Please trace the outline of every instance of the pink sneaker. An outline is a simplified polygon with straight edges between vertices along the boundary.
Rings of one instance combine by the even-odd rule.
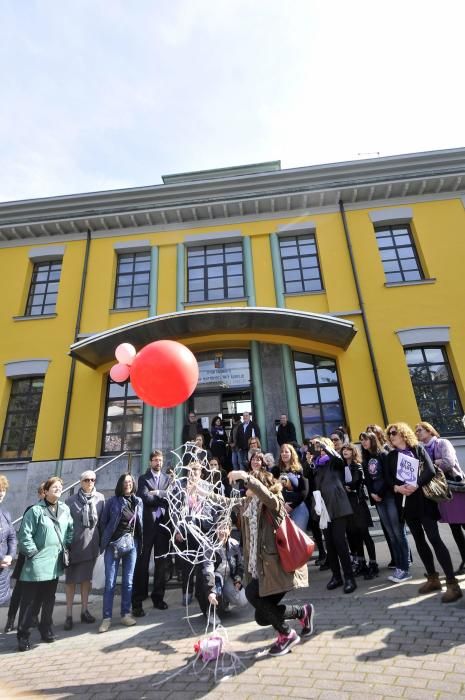
[[[270,647],[268,654],[271,656],[279,656],[287,654],[292,648],[300,642],[300,638],[294,630],[290,630],[292,631],[287,635],[279,633],[276,642]]]
[[[310,603],[303,606],[304,610],[304,614],[303,618],[299,620],[302,627],[302,630],[300,635],[302,639],[303,638],[310,637],[313,632],[314,605]]]

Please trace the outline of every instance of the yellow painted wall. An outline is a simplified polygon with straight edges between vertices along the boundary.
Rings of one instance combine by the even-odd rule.
[[[347,421],[354,437],[372,421],[383,423],[361,316],[357,312],[359,305],[343,228],[339,212],[295,217],[173,231],[93,238],[91,248],[81,328],[81,333],[96,333],[144,318],[149,314],[148,309],[119,312],[112,310],[116,269],[115,242],[146,240],[159,247],[158,315],[176,311],[177,244],[197,233],[202,236],[232,230],[250,236],[257,306],[276,306],[269,234],[281,225],[307,219],[316,223],[316,234],[324,285],[322,294],[285,295],[286,308],[319,313],[339,313],[355,323],[357,335],[346,351],[320,343],[313,338],[255,333],[231,333],[179,339],[195,351],[233,347],[248,347],[251,340],[289,344],[294,350],[336,358]],[[370,331],[389,419],[415,422],[419,417],[402,348],[395,331],[418,326],[445,325],[450,327],[451,342],[448,352],[461,398],[465,405],[465,315],[463,297],[459,292],[465,257],[465,210],[459,199],[410,204],[414,213],[412,225],[427,275],[436,279],[435,283],[387,288],[384,283],[384,274],[368,209],[347,210],[347,218]],[[73,341],[86,241],[66,241],[57,307],[57,317],[52,319],[13,320],[24,313],[32,268],[28,255],[30,244],[0,250],[0,276],[8,294],[3,296],[0,306],[0,365],[12,360],[46,358],[51,361],[46,377],[33,460],[56,459],[59,451],[70,365],[69,346]],[[77,363],[65,457],[87,457],[100,453],[107,366],[94,370]],[[11,384],[0,371],[0,427],[3,427]],[[209,304],[209,306],[246,306],[245,301]],[[185,309],[205,308],[206,304],[197,304]]]

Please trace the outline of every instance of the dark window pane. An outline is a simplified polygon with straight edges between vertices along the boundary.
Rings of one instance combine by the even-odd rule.
[[[424,348],[407,349],[405,353],[414,392],[421,419],[429,422],[443,435],[463,435],[465,431],[462,421],[463,410],[445,350],[442,348],[426,347]]]
[[[140,452],[142,447],[142,422],[143,404],[141,400],[134,396],[133,388],[128,382],[121,387],[108,378],[104,426],[102,441],[102,447],[103,453],[116,453],[126,450]]]
[[[188,249],[188,301],[222,300],[226,298],[236,298],[244,296],[243,284],[242,245],[239,243],[204,246],[194,249]],[[207,283],[203,282],[206,275]]]
[[[382,261],[387,282],[391,282],[414,281],[422,279],[422,274],[416,254],[412,236],[408,226],[394,226],[376,231],[376,238]]]
[[[36,316],[54,313],[57,298],[58,284],[61,268],[61,262],[46,262],[34,264],[25,315]]]
[[[148,305],[150,274],[150,257],[147,253],[141,252],[131,254],[123,254],[118,256],[117,273],[116,278],[114,308],[136,308]]]
[[[10,396],[5,422],[0,452],[0,459],[31,459],[33,451],[42,395],[43,378],[36,377],[18,379],[12,381]]]
[[[344,415],[341,403],[336,365],[333,359],[312,355],[308,355],[301,353],[294,353],[295,376],[299,394],[300,406],[304,434],[308,436],[317,435],[329,435],[333,428],[344,423]]]
[[[281,238],[279,242],[281,254],[282,267],[286,293],[309,291],[319,291],[322,287],[316,244],[314,235],[304,234],[306,235],[295,237]],[[316,280],[314,281],[302,281],[302,277],[308,280]]]

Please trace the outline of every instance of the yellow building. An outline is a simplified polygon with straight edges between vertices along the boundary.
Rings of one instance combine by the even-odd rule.
[[[343,424],[355,440],[368,423],[429,420],[465,454],[464,426],[461,421],[465,399],[465,315],[463,301],[463,262],[465,258],[465,148],[284,170],[278,162],[165,177],[159,186],[5,203],[0,205],[0,273],[2,282],[0,366],[0,468],[31,497],[40,478],[58,470],[69,480],[85,468],[128,450],[137,456],[136,469],[143,466],[153,445],[168,451],[179,444],[187,413],[193,409],[206,426],[218,414],[230,425],[234,414],[250,410],[261,431],[262,447],[276,453],[276,423],[284,412],[297,428],[297,438],[328,433]],[[128,386],[108,381],[116,345],[128,341],[138,348],[159,338],[177,339],[198,356],[201,380],[187,404],[165,411],[144,406]]]

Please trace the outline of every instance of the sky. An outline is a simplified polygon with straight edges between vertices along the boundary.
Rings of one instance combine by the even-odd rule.
[[[0,201],[161,184],[161,175],[281,159],[282,168],[464,146],[464,50],[465,3],[461,0],[352,0],[81,0],[0,0],[1,41],[0,46]]]

